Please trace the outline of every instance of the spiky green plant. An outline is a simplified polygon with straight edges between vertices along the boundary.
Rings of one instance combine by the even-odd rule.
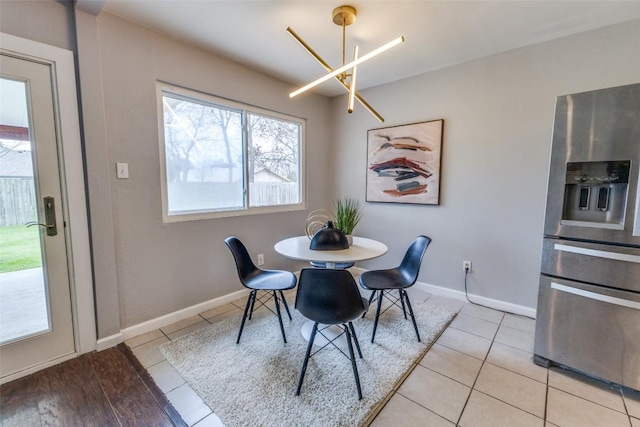
[[[358,199],[346,197],[337,200],[334,205],[335,227],[346,235],[353,234],[354,229],[360,220],[362,212],[360,202]]]

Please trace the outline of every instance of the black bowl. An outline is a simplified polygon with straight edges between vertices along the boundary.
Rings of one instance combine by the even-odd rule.
[[[326,228],[323,228],[316,232],[311,241],[310,246],[310,250],[341,250],[349,248],[349,244],[345,235],[339,230],[333,227],[333,224],[329,221]]]

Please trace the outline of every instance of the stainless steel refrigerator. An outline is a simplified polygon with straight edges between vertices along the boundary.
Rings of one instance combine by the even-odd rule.
[[[552,143],[534,347],[534,361],[541,365],[558,364],[613,383],[640,390],[640,193],[639,175],[640,154],[640,84],[629,85],[557,97]]]

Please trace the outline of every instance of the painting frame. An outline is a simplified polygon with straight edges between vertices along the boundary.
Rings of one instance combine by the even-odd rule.
[[[367,131],[366,201],[371,202],[434,205],[440,205],[440,190],[442,147],[444,128],[444,118],[419,122],[372,129]]]

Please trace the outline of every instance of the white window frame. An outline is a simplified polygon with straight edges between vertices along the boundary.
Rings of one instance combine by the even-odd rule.
[[[159,81],[156,84],[158,125],[159,137],[162,208],[163,223],[168,223],[229,217],[306,210],[306,204],[306,119],[301,118],[246,104],[194,90]],[[166,156],[163,98],[164,94],[168,94],[187,99],[192,99],[196,102],[204,102],[243,111],[243,164],[243,170],[245,190],[245,207],[234,209],[203,211],[174,214],[169,214]],[[255,207],[248,206],[249,177],[248,158],[248,142],[245,113],[253,113],[300,124],[299,171],[299,182],[300,202],[295,204]]]

